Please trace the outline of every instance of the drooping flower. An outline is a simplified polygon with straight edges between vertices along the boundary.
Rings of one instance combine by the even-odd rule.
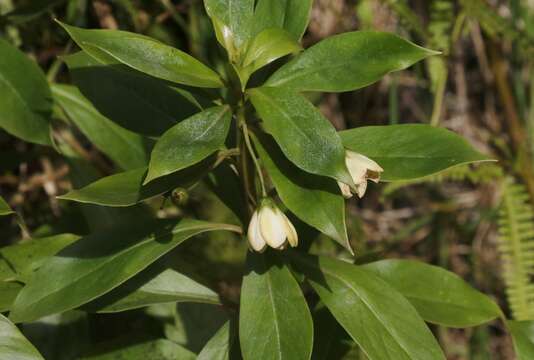
[[[269,199],[264,199],[259,207],[253,214],[248,229],[248,239],[250,246],[254,251],[261,252],[265,250],[267,246],[280,250],[285,249],[288,242],[291,247],[296,247],[298,244],[298,235],[292,223],[282,211]]]
[[[367,180],[370,180],[378,184],[380,177],[380,175],[383,170],[376,162],[361,154],[346,149],[345,158],[346,165],[356,187],[355,193],[361,198],[364,196],[367,186]],[[338,181],[338,184],[344,197],[349,198],[353,196],[353,192],[349,185]]]

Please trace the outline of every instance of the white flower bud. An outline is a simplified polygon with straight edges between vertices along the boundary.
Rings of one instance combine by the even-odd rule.
[[[367,179],[377,183],[379,182],[381,172],[384,170],[374,161],[361,154],[348,150],[345,152],[345,162],[353,181],[356,186],[355,192],[361,199],[364,195],[367,187]],[[349,198],[353,196],[353,192],[348,185],[340,182],[337,182],[344,197]]]
[[[264,200],[258,209],[254,213],[251,219],[248,229],[248,240],[251,248],[255,251],[262,252],[267,246],[280,250],[286,248],[287,244],[295,248],[298,244],[298,235],[293,225],[284,213],[270,200]]]

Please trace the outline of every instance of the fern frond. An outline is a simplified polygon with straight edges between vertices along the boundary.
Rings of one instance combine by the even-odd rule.
[[[534,320],[534,285],[533,281],[534,273],[534,212],[529,200],[529,195],[523,185],[515,184],[512,180],[506,180],[503,185],[502,204],[500,209],[498,225],[499,229],[499,244],[498,248],[502,258],[503,274],[508,300],[515,320]]]
[[[493,163],[483,163],[478,165],[468,165],[470,164],[456,166],[436,174],[421,178],[409,181],[403,181],[388,183],[383,190],[383,196],[386,197],[392,194],[398,190],[407,186],[426,183],[437,184],[447,181],[452,181],[456,182],[467,181],[473,184],[487,184],[503,177],[503,172],[501,167]]]
[[[401,23],[405,28],[414,32],[423,40],[428,40],[429,34],[421,21],[419,16],[412,10],[410,8],[406,1],[407,0],[385,0],[385,2],[388,6],[398,17]]]
[[[520,45],[526,48],[531,48],[534,44],[534,39],[529,32],[518,28],[514,19],[506,19],[501,16],[484,0],[461,0],[460,2],[467,15],[477,20],[488,35],[494,38],[501,36],[512,41],[518,41]]]

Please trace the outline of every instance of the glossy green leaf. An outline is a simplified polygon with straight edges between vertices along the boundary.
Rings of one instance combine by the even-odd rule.
[[[310,284],[336,319],[358,344],[363,351],[370,360],[383,360],[387,359],[398,360],[421,360],[446,359],[431,332],[410,303],[398,292],[379,277],[365,270],[358,266],[330,258],[305,255],[294,256],[296,266],[305,274]]]
[[[292,35],[294,39],[298,41],[302,36],[307,28],[310,16],[313,0],[258,0],[256,6],[254,16],[254,27],[258,33],[265,29],[272,28],[282,28]]]
[[[507,320],[506,324],[512,336],[515,352],[518,360],[530,360],[534,358],[534,321],[517,321]]]
[[[20,291],[23,287],[23,285],[17,282],[12,282],[0,281],[0,312],[5,312],[9,310],[16,297]]]
[[[449,130],[420,124],[408,124],[404,125],[376,126],[361,127],[340,132],[341,139],[346,148],[364,155],[376,161],[384,170],[382,180],[389,181],[406,180],[424,177],[456,165],[489,160],[489,158],[473,149],[467,141]]]
[[[49,118],[52,108],[52,96],[46,78],[37,64],[16,48],[0,37],[0,85],[0,127],[4,129],[9,133],[26,141],[46,145],[51,145]]]
[[[176,125],[163,134],[156,144],[152,152],[148,172],[144,184],[162,176],[184,169],[199,162],[223,147],[229,130],[232,117],[229,106],[217,106],[205,110],[187,119]]]
[[[195,354],[181,346],[171,341],[164,339],[157,339],[127,346],[81,358],[80,360],[118,360],[122,359],[137,360],[143,359],[148,360],[152,359],[156,360],[196,360],[196,355]]]
[[[196,360],[231,360],[240,358],[234,348],[234,344],[236,341],[236,330],[232,320],[227,321],[207,343],[199,354]]]
[[[420,47],[391,33],[367,31],[358,31],[335,35],[324,40],[306,50],[276,71],[268,80],[265,85],[276,87],[285,87],[300,91],[314,91],[339,92],[355,90],[372,84],[390,72],[402,70],[431,55],[437,54],[436,52]]]
[[[210,157],[188,168],[156,179],[145,185],[142,185],[147,173],[146,167],[115,174],[100,179],[80,189],[72,190],[66,194],[58,197],[60,199],[113,207],[130,206],[134,205],[140,202],[162,194],[178,187],[188,188],[197,182],[213,168],[214,159]]]
[[[10,317],[14,322],[29,321],[47,315],[72,309],[82,305],[115,288],[144,269],[149,265],[187,239],[202,232],[217,230],[235,230],[235,226],[183,219],[179,221],[167,221],[135,223],[94,233],[79,240],[59,253],[48,261],[35,272],[26,286],[21,292],[14,303]]]
[[[57,102],[66,113],[70,119],[94,145],[113,160],[123,169],[131,169],[146,166],[148,159],[148,155],[145,148],[147,139],[142,136],[132,132],[119,126],[99,113],[94,107],[79,91],[76,87],[67,85],[59,85],[55,84],[52,88],[53,94]]]
[[[250,76],[257,70],[278,59],[289,54],[300,51],[301,47],[298,42],[294,40],[290,34],[282,29],[276,28],[270,28],[261,32],[253,39],[248,47],[241,65],[238,69],[238,74],[241,80],[242,88],[244,89]]]
[[[303,221],[319,230],[339,243],[353,253],[348,239],[345,220],[345,202],[339,191],[337,184],[331,179],[310,174],[303,171],[288,161],[272,139],[262,135],[260,142],[255,136],[254,143],[264,166],[267,170],[280,198],[287,208]]]
[[[0,314],[0,354],[4,359],[15,360],[45,360],[33,346],[22,334],[17,327],[6,318]]]
[[[179,89],[164,81],[136,71],[116,61],[110,62],[99,62],[82,51],[65,58],[74,82],[82,93],[94,106],[99,112],[122,127],[149,136],[159,136],[179,121],[193,115],[201,109],[195,97],[183,89]]]
[[[297,282],[286,265],[282,263],[272,254],[249,253],[247,257],[247,272],[242,283],[239,328],[239,334],[242,353],[245,360],[281,359],[308,360],[312,352],[313,326],[311,316],[305,299]]]
[[[353,184],[345,164],[345,153],[340,139],[331,123],[303,96],[286,89],[265,87],[247,90],[252,102],[263,122],[265,128],[274,138],[288,159],[304,171],[333,178],[348,184]]]
[[[142,272],[117,288],[87,304],[82,308],[87,311],[102,313],[111,313],[125,311],[155,304],[183,302],[193,302],[215,304],[219,304],[220,300],[217,293],[188,277],[172,269],[166,269],[157,264]]]
[[[4,216],[13,214],[14,212],[5,201],[1,196],[0,199],[0,216]]]
[[[48,237],[31,239],[31,241],[23,242],[12,245],[6,247],[0,248],[0,254],[9,264],[16,273],[17,280],[26,281],[29,276],[51,257],[67,246],[77,241],[80,237],[72,234],[61,234]]]
[[[361,268],[377,275],[402,294],[416,309],[425,321],[450,327],[457,327],[461,328],[479,325],[490,321],[500,316],[501,312],[498,306],[487,296],[468,285],[465,281],[455,274],[438,267],[414,261],[404,260],[384,260],[365,265]]]
[[[139,221],[148,222],[153,218],[153,212],[142,204],[122,209],[115,208],[90,204],[78,204],[87,223],[90,232],[94,232],[116,227],[122,224],[135,223]],[[85,159],[81,158],[79,154],[75,152],[65,143],[60,143],[60,148],[61,152],[64,156],[69,166],[69,176],[73,186],[79,188],[86,186],[100,178],[101,174],[94,166]]]
[[[212,18],[219,42],[230,52],[241,49],[252,35],[252,24],[254,12],[254,0],[205,0],[204,2],[208,15]],[[230,40],[223,40],[222,37],[230,37]],[[232,44],[229,46],[229,41]],[[222,29],[224,26],[226,29]]]
[[[166,45],[152,38],[134,33],[115,30],[89,30],[61,24],[77,44],[88,54],[96,59],[106,62],[111,58],[142,72],[158,78],[181,84],[199,87],[217,88],[223,86],[220,77],[212,70],[188,54],[177,49]]]

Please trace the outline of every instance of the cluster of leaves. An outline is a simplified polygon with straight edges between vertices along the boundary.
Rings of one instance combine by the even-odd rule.
[[[17,357],[41,359],[39,354],[12,323],[22,324],[74,310],[90,313],[118,313],[157,304],[188,302],[216,305],[227,302],[216,292],[160,260],[191,237],[210,231],[228,231],[240,234],[263,196],[272,196],[307,227],[317,230],[352,252],[345,224],[345,203],[335,181],[355,185],[344,161],[347,149],[374,159],[383,169],[384,181],[406,181],[428,176],[458,165],[488,160],[457,135],[441,128],[418,124],[363,127],[338,132],[309,99],[308,93],[352,91],[374,83],[391,71],[399,71],[435,53],[389,33],[365,31],[339,34],[303,50],[300,41],[309,21],[311,1],[205,0],[217,41],[226,51],[226,61],[216,70],[186,53],[145,35],[115,30],[89,30],[60,23],[81,50],[64,58],[75,85],[49,83],[38,66],[10,43],[0,39],[0,126],[12,135],[29,142],[52,147],[76,167],[76,158],[61,129],[75,126],[122,171],[95,181],[82,181],[60,199],[86,204],[85,210],[110,214],[110,223],[81,236],[67,233],[0,248],[0,311],[9,313],[9,319],[0,318],[3,333],[9,334],[0,343],[0,350]],[[460,328],[482,324],[504,315],[494,302],[448,271],[418,262],[401,260],[384,260],[361,265],[306,253],[306,243],[295,251],[248,253],[239,302],[239,315],[228,314],[212,338],[194,349],[181,346],[171,336],[90,354],[91,360],[117,357],[138,358],[157,352],[161,358],[197,358],[292,359],[332,358],[341,344],[328,330],[341,328],[354,340],[369,359],[443,359],[443,353],[425,322]],[[188,189],[205,180],[215,185],[217,195],[234,213],[239,226],[184,218],[158,218],[143,206],[143,202],[179,189]],[[507,323],[518,344],[518,353],[526,359],[533,352],[525,335],[525,323]],[[14,212],[1,200],[0,215],[11,216]],[[53,123],[51,118],[59,118],[63,123]]]

